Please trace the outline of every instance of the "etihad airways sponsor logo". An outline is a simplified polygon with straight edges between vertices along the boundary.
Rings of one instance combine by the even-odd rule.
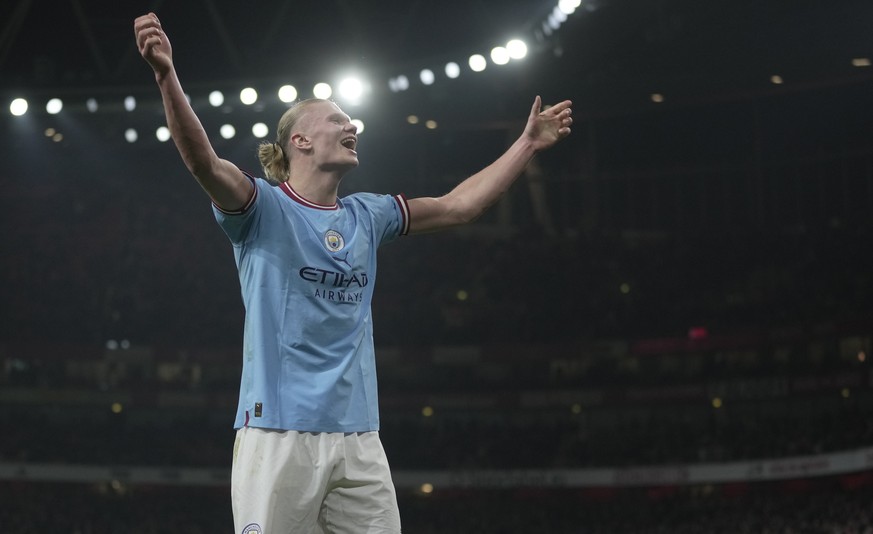
[[[344,303],[359,303],[364,300],[363,289],[369,284],[369,279],[366,273],[360,272],[345,273],[307,266],[299,269],[299,276],[304,280],[317,285],[313,294],[315,298]]]
[[[314,267],[307,267],[300,268],[299,274],[301,278],[307,281],[324,285],[349,289],[359,288],[363,288],[367,286],[369,282],[367,274],[363,272],[354,272],[349,274],[336,271],[332,271]]]

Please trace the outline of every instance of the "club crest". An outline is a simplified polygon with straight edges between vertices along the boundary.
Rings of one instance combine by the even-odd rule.
[[[335,252],[339,251],[343,249],[345,244],[343,236],[338,232],[334,230],[328,230],[324,236],[324,243],[328,250]]]

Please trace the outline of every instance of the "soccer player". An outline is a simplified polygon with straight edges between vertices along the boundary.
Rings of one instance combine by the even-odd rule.
[[[255,177],[216,155],[201,124],[187,100],[173,64],[171,44],[155,13],[136,18],[134,26],[138,50],[153,70],[163,101],[167,123],[182,160],[212,201],[215,218],[233,245],[245,310],[243,361],[232,468],[232,506],[236,533],[399,533],[401,528],[396,495],[384,449],[380,441],[371,310],[378,246],[404,235],[432,231],[467,223],[477,218],[505,192],[537,153],[550,147],[571,133],[571,101],[563,101],[543,111],[539,95],[535,98],[522,134],[501,157],[438,199],[359,193],[338,199],[338,187],[345,174],[358,165],[356,128],[345,113],[332,101],[312,99],[297,103],[280,118],[275,142],[262,144],[257,152],[266,179]]]

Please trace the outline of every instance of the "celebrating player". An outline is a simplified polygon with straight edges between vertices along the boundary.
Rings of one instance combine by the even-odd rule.
[[[211,199],[215,218],[233,245],[245,309],[243,361],[232,468],[232,505],[236,533],[399,533],[401,528],[395,490],[380,438],[371,311],[378,247],[403,235],[438,230],[474,221],[507,190],[535,155],[571,134],[571,103],[568,99],[543,111],[540,97],[536,96],[521,136],[498,159],[441,197],[407,199],[401,195],[357,193],[339,199],[337,190],[343,177],[358,165],[356,127],[333,101],[314,99],[298,102],[280,117],[275,142],[261,144],[257,152],[265,178],[254,177],[216,154],[201,124],[187,100],[173,64],[171,44],[154,12],[136,18],[134,26],[138,50],[153,70],[163,101],[167,123],[183,162]]]

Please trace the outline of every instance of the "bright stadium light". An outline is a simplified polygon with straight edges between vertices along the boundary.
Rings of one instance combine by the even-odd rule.
[[[209,93],[208,99],[209,103],[214,107],[220,107],[224,102],[225,98],[222,92],[217,90],[215,90]]]
[[[510,58],[516,60],[522,59],[527,56],[528,48],[525,42],[519,39],[514,39],[507,42],[506,49]]]
[[[165,126],[162,126],[156,129],[156,138],[161,142],[165,142],[169,140],[171,136],[169,129]]]
[[[124,107],[126,111],[131,112],[136,109],[137,103],[135,97],[131,96],[127,96],[124,100]]]
[[[63,109],[63,103],[61,99],[57,98],[52,98],[47,102],[46,107],[46,112],[52,115],[57,114]]]
[[[510,59],[509,53],[505,47],[499,46],[492,49],[490,55],[493,62],[498,65],[504,65],[508,63]]]
[[[125,138],[129,143],[133,143],[137,141],[138,137],[138,133],[135,129],[131,128],[130,128],[126,130],[124,134]]]
[[[354,125],[355,125],[357,130],[357,134],[359,134],[363,132],[365,128],[364,124],[361,120],[357,119],[352,119],[350,122]]]
[[[424,85],[432,85],[435,80],[435,76],[432,70],[428,69],[422,69],[419,76],[421,81]]]
[[[358,103],[363,95],[364,89],[364,84],[359,78],[350,77],[342,80],[340,83],[338,88],[339,94],[342,98],[352,103]]]
[[[479,72],[484,71],[487,65],[487,61],[481,54],[475,54],[470,57],[468,62],[471,69],[475,72]]]
[[[257,138],[263,138],[267,136],[269,132],[269,128],[266,124],[262,122],[257,122],[252,127],[252,131],[253,135]]]
[[[99,107],[98,102],[95,98],[89,98],[86,102],[86,107],[89,112],[94,113],[98,110]]]
[[[460,74],[460,67],[457,63],[453,62],[448,62],[445,67],[445,73],[448,78],[453,79],[457,78]]]
[[[257,91],[254,88],[248,87],[241,90],[239,97],[241,102],[245,105],[252,105],[257,101],[258,97]]]
[[[280,87],[278,91],[278,96],[281,101],[285,103],[290,103],[296,100],[298,96],[298,92],[296,88],[292,85],[287,84]]]
[[[26,100],[22,98],[15,98],[10,104],[9,109],[11,114],[15,116],[21,116],[26,113],[28,108],[28,104]]]
[[[581,0],[559,0],[558,5],[558,9],[562,12],[568,15],[574,13],[576,9],[580,7],[581,3]]]
[[[327,83],[321,82],[316,84],[313,88],[313,95],[317,98],[324,99],[328,99],[333,93],[333,88]]]
[[[221,126],[219,131],[222,138],[227,139],[231,139],[235,136],[236,132],[234,127],[230,124],[225,124]]]

